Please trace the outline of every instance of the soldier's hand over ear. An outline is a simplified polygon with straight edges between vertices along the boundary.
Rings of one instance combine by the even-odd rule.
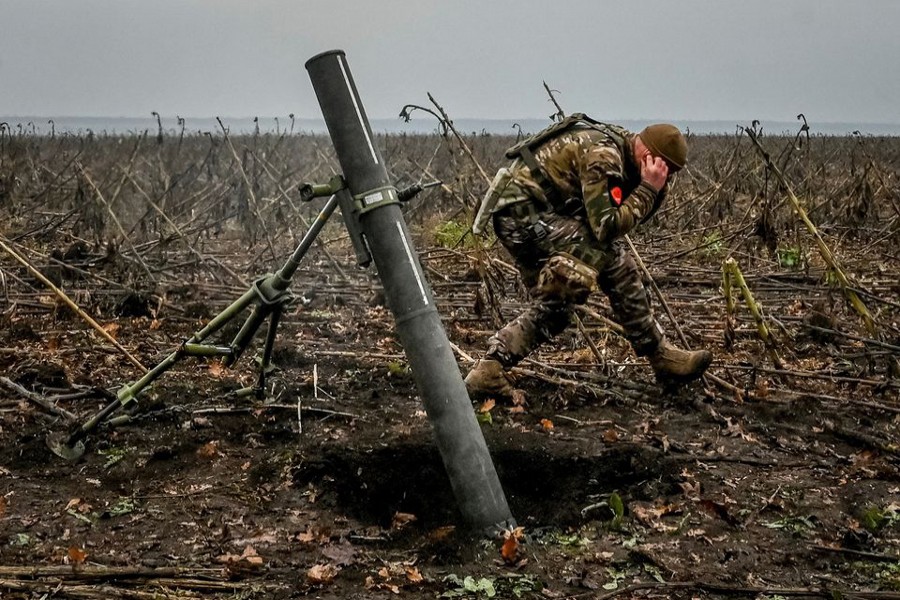
[[[642,181],[649,185],[658,192],[663,188],[666,182],[669,170],[667,164],[662,158],[656,157],[648,153],[644,158],[641,164],[641,173]]]

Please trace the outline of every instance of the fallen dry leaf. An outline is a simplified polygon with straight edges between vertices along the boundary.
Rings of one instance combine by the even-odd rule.
[[[240,559],[254,565],[263,565],[263,560],[258,554],[254,547],[248,544],[244,549],[240,557]]]
[[[406,569],[406,576],[409,582],[415,584],[419,584],[423,582],[424,578],[419,571],[417,567],[410,567]]]
[[[356,555],[356,551],[352,544],[346,541],[340,543],[327,546],[322,550],[322,555],[329,560],[335,565],[339,567],[346,567],[354,564]]]
[[[726,504],[708,499],[702,499],[699,505],[709,513],[721,519],[732,526],[739,526],[741,523],[739,519],[732,514]]]
[[[874,460],[878,458],[879,454],[872,450],[863,450],[855,455],[853,458],[853,466],[859,467],[871,464]]]
[[[602,436],[604,442],[609,443],[613,443],[619,441],[619,435],[617,431],[613,428],[608,428],[610,429],[605,430]]]
[[[88,503],[83,501],[79,498],[72,498],[67,504],[64,510],[65,512],[69,512],[74,510],[81,514],[85,514],[91,511],[93,507]]]
[[[393,516],[391,527],[396,530],[401,529],[405,527],[409,524],[416,521],[417,517],[413,514],[409,513],[398,512]]]
[[[487,413],[491,411],[496,405],[496,401],[492,398],[485,401],[478,410],[479,413]]]
[[[225,367],[221,360],[215,360],[209,362],[208,366],[208,370],[210,374],[214,377],[221,377],[225,371]]]
[[[452,536],[456,529],[456,527],[452,525],[445,526],[439,527],[433,530],[428,534],[428,538],[432,541],[442,541],[446,540]]]
[[[365,581],[365,587],[369,590],[387,590],[394,594],[399,594],[402,585],[408,583],[417,585],[423,582],[424,578],[415,566],[412,564],[415,560],[411,561],[402,562],[390,562],[385,564],[376,572],[378,576],[382,581],[376,581],[374,577],[368,576]]]
[[[307,529],[307,531],[299,533],[294,538],[301,543],[306,544],[323,544],[329,540],[329,536],[328,534],[316,529]]]
[[[504,533],[505,539],[501,549],[501,555],[507,564],[515,564],[519,557],[520,540],[524,534],[524,527],[518,527],[513,530]]]
[[[117,323],[112,322],[101,327],[107,333],[114,339],[115,339],[122,327]]]
[[[79,565],[83,563],[87,557],[87,553],[83,549],[76,546],[72,546],[68,548],[67,555],[68,560],[71,564],[75,565]]]
[[[248,544],[244,549],[241,555],[229,554],[222,555],[216,558],[216,562],[225,563],[231,571],[236,572],[255,569],[263,566],[263,559],[258,554],[254,547]]]
[[[308,581],[314,584],[328,584],[332,582],[338,574],[339,570],[335,565],[329,564],[316,564],[308,570],[307,575]]]
[[[511,395],[511,400],[513,405],[517,407],[523,407],[526,403],[526,397],[524,391],[518,389],[514,389]]]
[[[668,504],[644,505],[640,503],[632,503],[629,507],[630,512],[635,516],[638,521],[656,531],[670,533],[678,530],[677,525],[663,523],[660,519],[664,516],[671,514],[676,514],[682,512],[682,507],[677,504]]]
[[[518,555],[519,542],[516,538],[511,536],[505,540],[501,548],[501,555],[506,563],[512,564],[516,562]]]
[[[590,348],[584,348],[576,350],[572,355],[573,362],[581,364],[590,364],[595,360],[595,356],[593,352]]]
[[[214,560],[219,563],[232,563],[240,561],[240,556],[230,553],[226,554],[220,555]]]
[[[2,517],[6,514],[7,506],[8,502],[5,496],[0,496],[0,517]]]
[[[689,481],[683,481],[678,484],[681,489],[683,494],[687,497],[693,500],[699,500],[701,485],[698,481],[693,482]]]
[[[200,447],[196,452],[197,456],[209,459],[214,458],[220,454],[218,449],[219,443],[218,441],[211,441],[206,444]]]

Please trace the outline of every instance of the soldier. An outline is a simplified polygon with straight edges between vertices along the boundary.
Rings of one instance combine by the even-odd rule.
[[[514,390],[508,370],[543,343],[564,330],[570,324],[575,305],[584,303],[597,285],[608,297],[615,317],[638,356],[647,356],[658,380],[685,382],[700,377],[713,359],[709,350],[686,351],[669,344],[654,317],[637,266],[620,239],[654,214],[664,200],[671,176],[686,164],[687,146],[684,136],[673,124],[652,124],[637,134],[575,114],[507,151],[508,158],[516,158],[509,168],[500,170],[483,202],[473,228],[478,234],[491,217],[497,237],[512,255],[535,302],[523,313],[491,337],[485,357],[478,361],[465,379],[470,394],[509,397]]]

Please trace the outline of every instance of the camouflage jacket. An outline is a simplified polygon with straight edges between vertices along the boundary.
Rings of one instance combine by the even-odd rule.
[[[576,199],[576,214],[582,213],[579,199],[592,231],[600,243],[607,243],[626,234],[651,213],[658,195],[650,185],[641,182],[640,169],[631,158],[630,141],[632,134],[622,130],[627,136],[624,143],[617,142],[613,137],[591,128],[575,128],[545,142],[533,154],[563,199]],[[512,181],[529,196],[549,205],[542,189],[525,166],[517,162]],[[660,193],[664,198],[666,187]]]

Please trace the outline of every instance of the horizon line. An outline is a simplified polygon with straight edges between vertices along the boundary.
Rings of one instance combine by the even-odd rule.
[[[606,122],[613,123],[625,121],[637,122],[676,122],[715,123],[732,122],[736,123],[757,121],[775,123],[801,123],[800,119],[788,119],[761,117],[735,119],[731,118],[628,117],[604,119]],[[35,114],[11,115],[0,115],[0,119],[109,119],[156,120],[152,114],[147,116],[135,115],[93,115],[59,114],[41,115]],[[160,120],[175,119],[198,119],[215,120],[215,118],[248,120],[259,119],[290,119],[290,115],[193,115],[183,116],[176,113],[171,115],[159,113]],[[541,121],[552,122],[549,117],[526,116],[510,117],[488,117],[465,116],[452,118],[451,121],[494,121],[498,122]],[[867,125],[900,126],[900,121],[831,120],[819,120],[807,118],[807,122],[834,125],[852,124]],[[369,121],[404,121],[399,115],[395,117],[369,117]],[[294,121],[325,121],[322,117],[294,116]]]

